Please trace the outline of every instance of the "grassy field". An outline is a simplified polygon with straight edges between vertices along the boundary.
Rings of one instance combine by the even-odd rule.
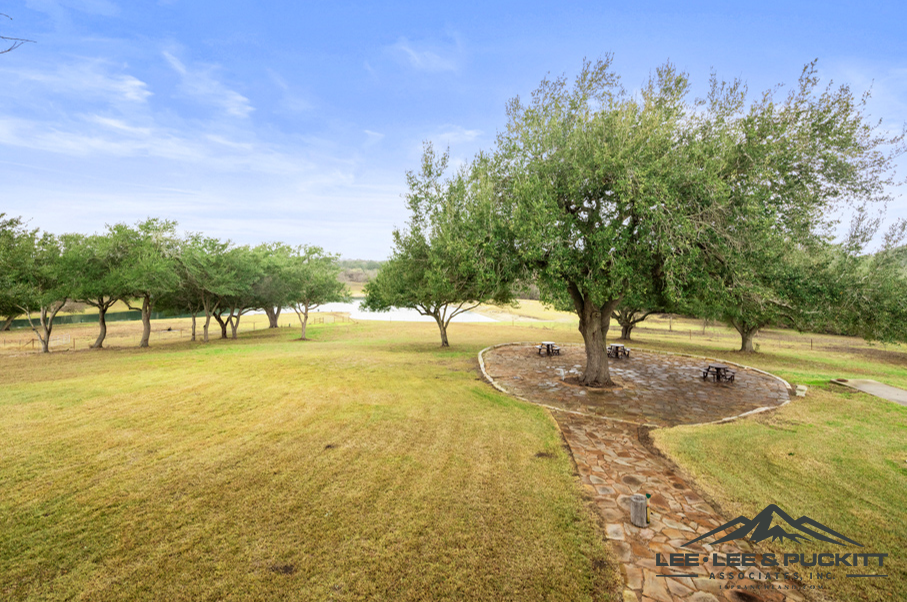
[[[889,553],[884,569],[862,567],[851,572],[890,575],[887,579],[847,579],[840,568],[834,572],[840,577],[830,583],[830,592],[841,600],[907,600],[907,416],[907,408],[863,394],[823,388],[812,389],[807,397],[772,413],[720,426],[680,427],[653,432],[657,444],[693,477],[701,488],[719,503],[728,519],[743,515],[751,518],[771,502],[778,505],[796,519],[804,514],[865,545],[859,552]],[[837,547],[819,542],[771,546],[778,552],[855,552],[856,548],[830,550]]]
[[[138,323],[117,323],[107,351],[63,351],[45,356],[2,343],[4,338],[28,336],[21,331],[0,334],[0,474],[2,525],[0,537],[0,599],[424,599],[606,599],[617,575],[560,445],[556,428],[544,413],[495,393],[476,379],[475,354],[482,347],[507,340],[581,342],[574,318],[529,301],[516,308],[480,308],[498,324],[454,324],[450,331],[452,350],[439,351],[435,325],[373,322],[314,325],[314,342],[300,343],[294,315],[282,317],[280,331],[264,331],[265,316],[245,316],[239,341],[189,344],[185,320],[155,321],[151,350],[136,350]],[[765,369],[811,391],[779,411],[724,425],[654,431],[655,443],[687,472],[730,518],[753,514],[774,502],[796,517],[805,514],[865,544],[870,552],[888,552],[888,579],[834,581],[831,590],[840,600],[907,600],[907,408],[828,384],[832,378],[871,378],[907,389],[907,351],[901,346],[870,345],[858,339],[769,330],[757,336],[760,354],[738,355],[736,332],[700,321],[654,317],[635,330],[632,346],[724,358]],[[71,325],[54,332],[89,342],[97,325]]]
[[[866,343],[860,339],[768,329],[757,336],[760,354],[740,354],[738,333],[722,326],[686,319],[655,316],[634,331],[633,348],[663,350],[726,359],[772,372],[794,384],[808,385],[808,394],[779,410],[728,424],[655,430],[652,434],[657,446],[695,480],[698,487],[714,500],[728,520],[741,515],[752,517],[770,503],[778,504],[796,519],[804,514],[864,544],[866,552],[889,554],[884,571],[865,570],[890,575],[887,579],[838,579],[830,583],[829,591],[837,600],[907,600],[907,408],[829,383],[832,378],[869,378],[907,389],[907,347]],[[547,312],[533,301],[528,310],[511,310],[517,321],[521,315],[558,321],[535,325],[564,334],[548,333],[557,340],[580,341],[574,326],[561,312]],[[828,552],[828,545],[789,544],[773,546],[777,552]],[[612,328],[611,338],[620,334]]]
[[[313,342],[299,342],[297,329],[247,330],[239,340],[204,344],[153,336],[151,349],[117,348],[100,351],[21,352],[0,357],[0,600],[607,600],[618,582],[617,572],[554,423],[542,409],[500,395],[476,377],[476,352],[501,337],[522,338],[520,330],[457,325],[454,350],[439,350],[434,324],[373,323],[312,326]],[[59,331],[82,332],[75,324]]]
[[[885,579],[839,578],[829,583],[829,592],[835,599],[850,601],[907,600],[907,408],[829,383],[833,378],[869,378],[907,389],[907,350],[902,346],[871,345],[854,338],[770,330],[759,334],[760,354],[741,354],[732,350],[740,343],[736,333],[719,326],[702,327],[702,323],[674,319],[671,332],[665,320],[653,320],[636,332],[634,346],[725,358],[772,372],[793,383],[809,386],[808,394],[777,411],[728,424],[656,430],[652,435],[657,446],[695,480],[699,488],[715,501],[726,518],[752,517],[770,503],[777,504],[795,518],[806,515],[864,544],[860,552],[889,553],[884,570],[869,569],[853,571],[890,575]],[[804,543],[771,546],[776,552],[829,552],[829,545]],[[852,548],[833,551],[852,552]]]

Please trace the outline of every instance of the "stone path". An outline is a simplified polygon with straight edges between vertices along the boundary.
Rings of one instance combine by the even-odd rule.
[[[640,441],[641,423],[665,425],[706,422],[766,406],[776,407],[790,398],[784,382],[756,371],[737,369],[736,386],[701,381],[702,359],[639,353],[613,370],[624,386],[620,389],[593,393],[561,382],[584,358],[581,347],[565,347],[563,356],[539,357],[528,344],[490,348],[480,353],[485,373],[495,386],[531,402],[549,406],[573,454],[582,482],[591,490],[606,527],[606,534],[624,570],[624,601],[691,602],[798,602],[806,599],[793,583],[774,579],[752,567],[737,569],[735,580],[708,579],[710,573],[728,572],[728,567],[711,565],[711,553],[759,553],[742,539],[719,547],[698,543],[686,548],[683,544],[727,522],[693,490],[666,460],[653,453]],[[649,528],[641,529],[630,523],[629,500],[633,493],[651,493]],[[677,553],[696,553],[699,565],[682,567],[657,566],[656,553],[664,560]],[[612,411],[620,420],[606,418]]]

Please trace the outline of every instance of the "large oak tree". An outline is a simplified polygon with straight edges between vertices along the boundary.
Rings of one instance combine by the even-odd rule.
[[[588,358],[582,384],[597,386],[612,384],[605,349],[610,318],[624,297],[638,296],[639,290],[658,290],[668,304],[679,303],[683,294],[703,295],[703,303],[740,303],[748,288],[764,297],[773,280],[760,271],[771,252],[796,243],[807,250],[829,233],[829,216],[843,204],[882,201],[892,158],[900,151],[882,152],[885,145],[898,145],[902,139],[879,136],[847,88],[819,90],[813,66],[807,66],[797,87],[779,102],[770,91],[748,105],[746,87],[740,81],[720,82],[713,77],[707,99],[690,101],[688,78],[669,64],[660,67],[637,93],[628,93],[620,85],[609,58],[585,64],[571,87],[565,78],[545,79],[526,105],[518,97],[508,105],[508,126],[499,136],[496,155],[502,184],[501,197],[513,228],[523,262],[536,274],[544,301],[576,311]]]

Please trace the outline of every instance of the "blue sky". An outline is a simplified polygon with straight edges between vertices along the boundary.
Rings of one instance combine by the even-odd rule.
[[[14,18],[0,22],[0,34],[37,40],[0,57],[0,212],[26,217],[32,226],[57,233],[102,231],[104,224],[160,216],[178,220],[180,227],[250,244],[271,240],[319,245],[348,257],[384,259],[390,251],[392,226],[404,224],[405,170],[417,168],[423,139],[450,148],[453,160],[465,160],[479,150],[491,148],[496,132],[506,124],[505,101],[516,95],[527,96],[547,73],[574,75],[583,60],[612,52],[626,88],[637,88],[654,68],[669,59],[691,75],[696,92],[702,92],[713,69],[722,77],[746,79],[752,92],[795,82],[804,64],[818,57],[821,77],[850,85],[858,94],[872,86],[871,114],[893,131],[907,121],[907,4],[903,2],[738,2],[467,2],[436,4],[424,2],[249,2],[70,0],[16,0],[0,2],[0,11]],[[888,215],[907,217],[907,202],[901,197]]]

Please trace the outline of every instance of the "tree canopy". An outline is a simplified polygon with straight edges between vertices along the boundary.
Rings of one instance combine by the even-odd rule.
[[[771,90],[747,106],[747,87],[739,81],[721,82],[713,77],[707,99],[689,100],[689,79],[670,64],[659,67],[638,93],[630,94],[622,88],[608,58],[584,65],[571,88],[565,78],[545,79],[525,106],[517,97],[508,106],[509,123],[498,139],[496,158],[503,184],[502,197],[523,263],[536,274],[544,301],[576,311],[586,346],[587,363],[582,382],[587,385],[611,385],[604,343],[611,316],[623,298],[654,291],[669,304],[679,304],[685,294],[694,296],[700,305],[721,305],[728,316],[748,299],[772,297],[775,292],[767,258],[775,250],[821,245],[833,225],[829,217],[844,202],[855,205],[884,201],[894,157],[902,151],[903,136],[884,137],[868,121],[847,87],[819,89],[814,65],[807,65],[797,87],[779,102]]]
[[[221,338],[228,338],[228,328],[235,340],[241,317],[254,309],[264,309],[274,321],[282,308],[292,307],[299,312],[304,338],[308,312],[326,303],[349,299],[347,288],[338,279],[337,257],[315,246],[269,243],[252,248],[196,233],[177,235],[175,222],[150,218],[134,225],[122,224],[109,225],[104,233],[91,235],[69,234],[58,236],[27,228],[21,218],[0,218],[0,326],[7,326],[15,316],[25,313],[47,352],[54,319],[69,299],[97,307],[100,330],[93,347],[102,348],[106,335],[106,312],[119,300],[140,311],[143,324],[142,347],[149,346],[153,310],[192,314],[192,341],[196,336],[196,315],[204,313],[204,341],[209,340],[209,327],[212,317],[221,326]]]
[[[494,204],[495,184],[487,157],[480,157],[450,177],[445,177],[449,162],[449,153],[437,155],[430,144],[425,144],[420,172],[407,172],[408,191],[406,200],[410,215],[407,227],[393,231],[394,248],[392,257],[381,266],[376,278],[367,284],[364,307],[373,311],[384,311],[392,307],[410,308],[434,319],[439,328],[442,346],[449,346],[447,328],[453,318],[483,303],[509,303],[512,299],[511,285],[518,274],[516,257],[507,232]]]

